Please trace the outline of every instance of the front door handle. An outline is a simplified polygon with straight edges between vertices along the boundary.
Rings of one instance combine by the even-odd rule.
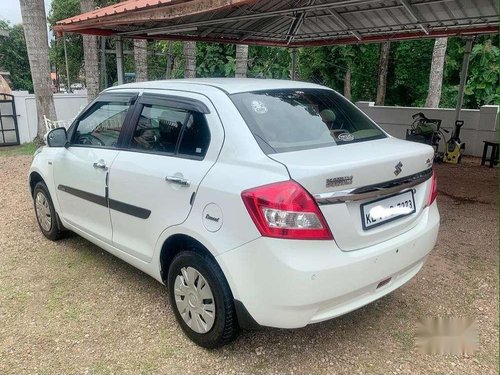
[[[96,169],[98,169],[107,170],[108,168],[105,163],[102,159],[98,161],[93,163],[93,167]]]
[[[189,187],[190,185],[190,181],[181,177],[175,176],[166,176],[165,179],[167,182],[171,182],[182,186],[185,187]]]

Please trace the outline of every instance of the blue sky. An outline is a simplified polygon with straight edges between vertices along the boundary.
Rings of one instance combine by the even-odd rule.
[[[8,21],[12,24],[22,23],[21,13],[20,9],[19,0],[0,0],[1,4],[0,9],[0,19]],[[50,9],[51,0],[45,0],[45,6],[47,15],[49,13]]]

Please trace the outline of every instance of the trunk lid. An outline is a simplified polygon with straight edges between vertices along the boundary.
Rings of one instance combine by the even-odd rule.
[[[375,185],[396,180],[405,180],[406,177],[416,175],[431,168],[434,154],[432,147],[425,145],[392,138],[321,148],[268,155],[287,167],[292,179],[298,182],[316,198],[321,195]],[[389,195],[377,192],[378,197],[372,196],[368,198],[337,203],[320,205],[321,210],[331,230],[337,245],[344,251],[356,250],[382,242],[403,233],[416,225],[422,211],[425,207],[430,187],[430,179],[408,189],[395,187]],[[399,218],[387,221],[379,225],[367,228],[363,224],[366,211],[374,204],[368,204],[382,198],[391,196],[403,191],[413,191],[415,212]],[[361,207],[366,204],[365,213]],[[405,194],[406,199],[412,194]]]

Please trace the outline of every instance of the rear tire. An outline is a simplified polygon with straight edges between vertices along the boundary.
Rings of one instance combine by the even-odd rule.
[[[211,257],[195,251],[183,251],[174,257],[168,272],[168,287],[170,304],[177,320],[186,335],[199,346],[210,349],[222,346],[235,339],[239,330],[232,294],[220,267]]]
[[[38,182],[35,187],[33,193],[33,198],[36,217],[40,228],[45,237],[53,241],[55,241],[61,238],[62,232],[59,227],[58,218],[48,189],[44,182]]]

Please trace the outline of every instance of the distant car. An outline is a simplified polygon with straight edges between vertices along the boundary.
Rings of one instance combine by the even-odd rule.
[[[430,146],[399,140],[388,135],[350,102],[332,89],[304,82],[242,79],[168,80],[131,84],[107,89],[78,116],[67,132],[62,127],[48,133],[47,146],[36,152],[28,177],[39,227],[47,238],[57,240],[64,229],[71,230],[167,285],[171,304],[182,330],[197,344],[211,349],[234,339],[239,329],[261,326],[295,328],[337,317],[378,299],[409,281],[421,268],[437,239],[440,218],[436,203],[437,187],[432,168],[433,150]]]

